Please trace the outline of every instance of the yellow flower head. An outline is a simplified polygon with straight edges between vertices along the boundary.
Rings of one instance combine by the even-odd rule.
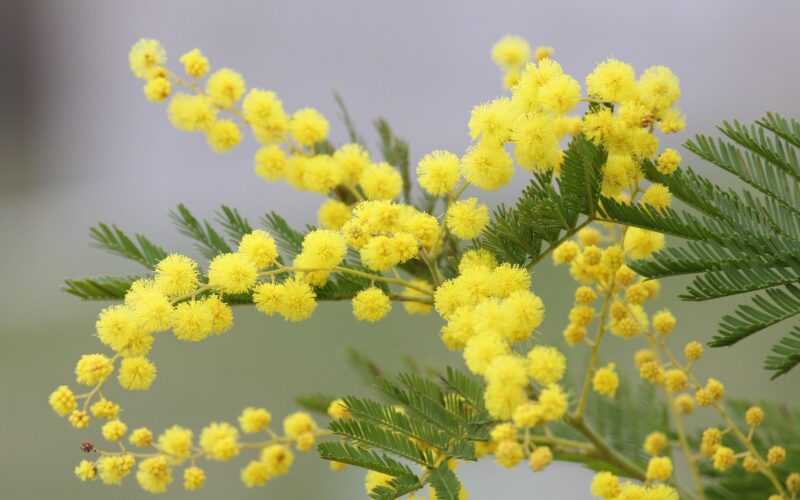
[[[202,488],[205,483],[205,472],[197,466],[192,466],[185,469],[183,477],[184,481],[183,483],[185,490],[192,491]]]
[[[168,98],[171,94],[171,83],[167,78],[151,78],[144,84],[143,91],[147,100],[154,102],[162,102]]]
[[[483,140],[476,145],[471,146],[461,160],[461,172],[466,180],[472,184],[486,190],[495,190],[507,184],[513,175],[513,161],[502,146],[491,141]]]
[[[136,77],[144,79],[147,78],[151,70],[166,63],[166,52],[158,40],[143,38],[134,44],[130,50],[129,55],[129,61],[130,69]]]
[[[532,58],[529,43],[519,36],[511,35],[504,35],[492,48],[491,55],[496,64],[504,69],[520,67]]]
[[[529,464],[532,470],[536,472],[545,469],[553,460],[553,454],[550,448],[546,446],[539,446],[529,455]]]
[[[652,457],[648,463],[646,474],[647,480],[654,480],[665,481],[671,477],[673,470],[673,465],[671,459],[668,457]]]
[[[310,285],[297,279],[289,279],[284,282],[281,294],[278,312],[287,320],[297,322],[309,318],[316,308],[316,295]]]
[[[92,481],[96,479],[97,469],[94,463],[87,460],[82,460],[79,464],[74,470],[75,475],[82,481]]]
[[[621,102],[634,98],[637,93],[637,85],[633,68],[629,64],[610,58],[599,64],[586,79],[586,84],[587,90],[590,96],[611,102]]]
[[[251,125],[254,136],[260,143],[268,145],[274,142],[283,140],[289,128],[289,117],[285,112],[281,101],[274,92],[257,89],[252,89],[245,97],[242,103],[242,112],[246,121]]]
[[[458,157],[447,151],[437,150],[424,156],[419,162],[417,168],[418,179],[420,186],[433,196],[443,196],[451,193],[454,189],[460,178],[459,173],[459,161]]]
[[[257,269],[255,263],[249,256],[239,253],[228,253],[219,255],[213,259],[209,265],[208,274],[209,285],[225,293],[243,293],[248,291],[255,284],[257,277]]]
[[[633,227],[629,227],[625,235],[624,244],[625,250],[632,259],[644,259],[649,258],[653,253],[662,249],[665,242],[665,236],[661,233]]]
[[[216,118],[217,111],[210,99],[204,95],[191,95],[183,93],[177,93],[171,100],[167,109],[168,117],[173,126],[180,130],[190,132],[205,130],[212,126]]]
[[[488,207],[482,204],[479,204],[477,198],[469,198],[469,199],[458,201],[452,204],[448,210],[446,216],[446,221],[448,229],[458,238],[467,240],[477,238],[489,222]]]
[[[180,57],[180,62],[183,64],[185,73],[189,76],[196,78],[204,77],[210,68],[208,60],[199,49],[195,48],[187,52]]]
[[[177,297],[189,294],[197,288],[198,284],[198,273],[197,264],[191,259],[182,255],[176,254],[171,254],[159,262],[155,269],[156,272],[154,280],[156,288],[168,297]]]
[[[502,466],[508,468],[512,468],[519,464],[524,456],[524,451],[522,445],[515,440],[503,440],[497,444],[494,452],[497,463]]]
[[[110,359],[104,355],[100,354],[88,354],[82,356],[76,365],[75,372],[78,383],[92,386],[106,379],[113,371],[113,365]]]
[[[651,207],[657,210],[661,210],[669,207],[671,200],[671,194],[668,188],[661,184],[655,183],[646,189],[642,197],[642,203]]]
[[[240,447],[238,442],[239,434],[238,429],[226,422],[213,422],[202,430],[199,439],[199,444],[207,458],[218,461],[226,461],[238,455],[240,451]]]
[[[594,390],[599,394],[613,398],[619,385],[619,378],[615,370],[615,363],[611,363],[603,368],[598,369],[595,374],[592,381]]]
[[[143,427],[135,429],[130,435],[129,438],[129,442],[133,445],[140,448],[147,448],[152,444],[153,440],[153,436],[152,431]]]
[[[158,446],[159,450],[170,458],[170,463],[178,465],[190,456],[192,449],[193,434],[191,430],[176,425],[165,430],[158,438]]]
[[[272,415],[267,409],[262,408],[246,407],[239,418],[240,427],[244,433],[256,433],[267,429],[272,419]]]
[[[302,434],[308,432],[315,432],[318,426],[309,413],[304,412],[296,412],[284,418],[283,425],[284,432],[288,437],[296,438]]]
[[[476,139],[481,138],[481,144],[487,143],[496,146],[504,144],[510,139],[512,129],[516,116],[511,101],[507,98],[500,98],[485,104],[478,105],[473,108],[468,125],[472,139]]]
[[[123,388],[131,390],[148,390],[156,376],[156,366],[144,357],[129,357],[122,360],[119,370],[118,377],[118,381]]]
[[[207,130],[207,142],[213,152],[220,153],[226,152],[241,143],[241,132],[237,124],[229,119],[215,121]]]
[[[90,408],[92,415],[98,418],[110,420],[117,418],[120,410],[120,406],[104,398],[102,398],[94,403]]]
[[[681,161],[681,155],[675,150],[667,147],[657,160],[656,167],[659,172],[666,175],[672,174],[678,167]]]
[[[122,481],[131,471],[135,463],[134,457],[128,454],[122,454],[120,455],[107,455],[100,458],[96,463],[97,472],[102,482],[107,485],[119,485]]]
[[[646,452],[651,455],[657,455],[667,447],[668,443],[668,438],[664,433],[660,432],[652,432],[646,436],[645,441],[643,447]]]
[[[71,413],[78,407],[73,393],[67,386],[63,385],[57,388],[49,397],[49,402],[54,412],[60,416],[64,416]]]
[[[764,421],[765,415],[764,411],[760,407],[754,406],[748,409],[745,414],[745,420],[749,427],[757,427],[761,425]]]
[[[592,495],[605,499],[615,498],[619,494],[621,489],[619,480],[616,476],[609,472],[604,471],[596,474],[592,480],[591,489]]]
[[[566,370],[566,357],[554,347],[537,345],[527,354],[528,362],[528,373],[536,382],[542,386],[548,386],[562,380]]]
[[[269,474],[273,477],[287,474],[294,460],[294,455],[290,449],[286,446],[278,444],[274,444],[266,447],[262,450],[261,459],[266,466]]]
[[[337,169],[340,172],[342,183],[348,186],[353,186],[357,184],[364,170],[373,163],[369,153],[360,144],[344,144],[332,155]]]
[[[391,309],[391,303],[389,298],[380,288],[372,287],[361,291],[353,298],[352,303],[354,316],[358,319],[364,321],[374,322],[379,320],[386,316]]]
[[[228,108],[235,104],[244,94],[246,89],[244,80],[241,74],[229,68],[223,68],[213,73],[208,79],[206,83],[206,93],[214,103],[224,108]]]
[[[370,200],[391,200],[397,197],[402,192],[403,181],[399,172],[387,163],[380,163],[367,166],[364,170],[359,180],[359,184],[365,195]]]
[[[165,491],[168,485],[172,483],[173,479],[171,470],[167,462],[167,458],[162,455],[146,458],[140,462],[136,475],[137,481],[144,491],[151,493],[161,493]]]
[[[310,147],[327,138],[329,124],[322,114],[312,108],[304,108],[295,112],[289,125],[289,131],[293,139],[302,146],[306,146]]]
[[[320,207],[317,213],[317,219],[321,227],[325,229],[335,230],[339,230],[345,225],[352,215],[351,208],[344,203],[334,199],[327,199]]]

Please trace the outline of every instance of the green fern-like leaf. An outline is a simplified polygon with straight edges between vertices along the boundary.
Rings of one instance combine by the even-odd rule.
[[[151,269],[167,255],[166,251],[153,243],[143,235],[137,234],[132,238],[128,236],[119,228],[115,225],[109,226],[103,223],[99,223],[96,227],[90,229],[93,246],[106,250],[111,253],[133,260]]]
[[[800,327],[795,326],[793,330],[785,337],[780,340],[779,343],[772,347],[772,354],[767,357],[765,364],[765,368],[774,372],[773,379],[786,373],[800,364]]]
[[[435,491],[437,499],[446,500],[458,500],[461,488],[461,484],[453,471],[447,467],[445,462],[438,467],[432,470],[428,480]]]
[[[179,204],[175,211],[170,212],[170,216],[179,232],[193,239],[197,248],[206,259],[212,259],[218,255],[224,253],[231,253],[231,248],[222,236],[213,228],[209,222],[198,220],[183,204]]]
[[[65,279],[64,291],[85,300],[122,300],[133,282],[141,278],[137,276],[101,276],[101,277]]]
[[[328,441],[319,444],[317,448],[322,458],[348,464],[394,476],[414,476],[414,474],[408,466],[385,455],[381,454],[362,448],[355,447],[343,442]]]

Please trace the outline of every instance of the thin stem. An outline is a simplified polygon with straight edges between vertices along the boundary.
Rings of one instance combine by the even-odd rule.
[[[530,270],[534,267],[552,252],[556,248],[569,239],[577,232],[588,225],[595,220],[593,217],[589,217],[571,231],[569,231],[560,239],[548,246],[548,248],[527,264],[526,268]]]
[[[400,285],[419,292],[427,296],[433,296],[432,292],[411,282],[402,279],[367,273],[353,269],[343,267],[323,268],[284,267],[273,270],[259,273],[259,276],[264,277],[293,272],[306,273],[323,271],[330,272],[335,272],[362,277],[370,280],[379,281]]]
[[[581,420],[584,415],[593,373],[597,362],[598,354],[602,339],[605,332],[605,327],[609,311],[612,298],[614,294],[614,281],[613,277],[607,291],[604,295],[602,308],[600,317],[598,321],[598,327],[596,337],[593,344],[589,362],[585,376],[583,386],[576,410],[573,418]]]
[[[598,458],[601,458],[618,467],[633,478],[642,481],[646,481],[646,471],[615,450],[580,417],[568,416],[566,419],[567,423],[584,436],[595,446]]]

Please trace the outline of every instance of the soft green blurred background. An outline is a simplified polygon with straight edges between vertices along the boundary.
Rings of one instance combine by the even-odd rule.
[[[0,499],[144,498],[132,477],[118,490],[76,481],[71,469],[83,456],[77,447],[83,439],[97,437],[98,429],[76,432],[50,412],[45,399],[54,386],[72,382],[74,361],[83,353],[101,348],[91,334],[100,303],[82,303],[58,290],[63,277],[140,271],[136,266],[87,247],[87,228],[99,220],[118,223],[128,231],[145,233],[168,249],[192,253],[191,243],[173,232],[165,213],[180,201],[207,217],[223,202],[237,207],[253,221],[269,209],[280,210],[295,224],[312,222],[320,197],[261,182],[251,173],[252,140],[225,157],[210,153],[201,138],[171,130],[161,105],[147,103],[127,67],[127,48],[141,36],[162,39],[174,65],[180,53],[199,45],[215,67],[230,66],[242,71],[250,84],[276,90],[290,111],[311,104],[333,119],[332,139],[345,139],[330,91],[339,89],[366,136],[372,119],[383,114],[411,142],[413,162],[431,149],[444,148],[460,153],[467,146],[466,122],[472,106],[500,94],[500,76],[487,55],[493,42],[508,31],[556,48],[557,59],[578,79],[609,54],[631,62],[639,71],[652,64],[668,65],[681,77],[684,94],[681,104],[693,132],[712,133],[714,123],[733,117],[750,120],[769,109],[800,116],[796,89],[799,3],[793,1],[755,2],[624,1],[602,2],[335,2],[83,1],[0,1],[0,214],[2,270],[0,285],[0,393],[2,397]],[[160,337],[152,356],[160,371],[156,384],[146,393],[125,393],[112,387],[108,395],[124,405],[123,418],[133,426],[146,425],[158,430],[177,422],[197,429],[212,420],[233,420],[246,405],[266,405],[278,418],[295,409],[294,396],[315,391],[337,394],[368,392],[346,363],[346,347],[353,346],[380,361],[387,372],[402,368],[401,356],[409,353],[424,364],[460,363],[439,341],[437,317],[408,317],[398,310],[378,325],[357,324],[345,304],[323,304],[311,321],[296,325],[237,308],[236,327],[228,334],[192,345]],[[242,462],[208,466],[208,485],[194,498],[359,498],[363,493],[360,471],[333,473],[310,453],[299,458],[293,473],[258,490],[246,490],[237,479]],[[727,350],[709,352],[699,368],[700,375],[722,378],[732,395],[798,402],[796,372],[771,383],[760,365],[783,326]],[[561,463],[534,477],[524,466],[510,472],[483,463],[462,469],[473,498],[502,497],[588,498],[589,472]],[[537,268],[533,288],[547,303],[547,319],[540,333],[545,341],[558,343],[574,287],[565,269]],[[680,323],[673,344],[711,337],[725,305],[686,305],[673,299],[685,284],[677,280],[665,282],[660,304],[673,307]],[[628,364],[634,345],[613,339],[603,357]],[[510,187],[484,197],[491,203],[512,199],[527,180],[519,171]],[[682,135],[664,141],[674,147],[688,136]],[[168,496],[188,496],[175,486]],[[690,159],[704,173],[709,168]]]

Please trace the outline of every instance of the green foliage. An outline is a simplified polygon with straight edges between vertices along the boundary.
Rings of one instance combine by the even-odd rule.
[[[493,252],[500,260],[526,266],[530,269],[556,247],[594,219],[599,200],[600,180],[600,170],[606,159],[606,153],[581,136],[577,135],[566,150],[560,177],[555,179],[551,174],[535,174],[530,184],[521,195],[514,207],[510,208],[501,205],[496,209],[492,220],[480,240],[480,246]]]
[[[639,382],[635,384],[624,377],[620,377],[620,385],[613,399],[591,392],[587,401],[586,415],[590,415],[594,430],[610,444],[613,448],[639,466],[646,467],[649,457],[642,448],[647,435],[655,431],[661,431],[669,436],[670,430],[668,409],[663,399],[659,397],[656,387],[649,383]],[[582,463],[593,470],[599,471],[606,470],[625,476],[626,472],[618,468],[613,464],[592,455],[565,454],[556,452],[556,459]],[[577,440],[583,438],[581,434],[566,422],[555,425],[554,430],[557,435]]]
[[[601,217],[616,222],[659,231],[688,240],[684,245],[669,247],[654,255],[651,260],[634,262],[631,267],[649,279],[680,275],[695,275],[682,298],[691,301],[707,301],[740,294],[755,293],[721,319],[717,333],[708,344],[714,347],[731,346],[760,331],[800,314],[800,195],[800,164],[796,155],[800,144],[800,123],[769,113],[764,118],[750,125],[725,122],[718,128],[725,138],[714,139],[700,135],[684,144],[688,150],[738,178],[747,186],[737,191],[720,187],[690,168],[680,170],[671,175],[660,174],[652,163],[644,162],[644,174],[648,180],[666,185],[677,199],[690,209],[657,211],[639,205],[631,206],[604,199],[601,204]],[[777,343],[765,364],[765,368],[774,372],[773,378],[786,373],[800,362],[800,346],[796,330]]]
[[[85,300],[121,300],[134,281],[141,278],[136,276],[101,276],[97,277],[72,279],[65,279],[64,291]]]
[[[779,480],[783,481],[788,473],[800,470],[800,408],[787,406],[781,403],[767,402],[757,403],[765,411],[765,424],[757,429],[753,438],[753,444],[759,451],[765,453],[771,446],[778,444],[787,449],[787,460],[780,466],[772,467]],[[744,472],[740,460],[732,470],[723,474],[712,467],[710,460],[699,461],[700,471],[706,484],[705,492],[708,500],[726,500],[732,498],[743,500],[762,500],[772,489],[772,485],[763,474]],[[748,401],[733,399],[727,402],[728,409],[735,422],[741,427],[747,428],[744,419],[744,414],[751,405]],[[698,445],[697,438],[694,439],[693,448]]]
[[[183,204],[179,204],[176,211],[170,211],[170,217],[178,230],[183,234],[193,239],[197,248],[204,257],[210,260],[222,253],[228,253],[232,251],[230,247],[222,236],[214,229],[208,221],[199,221]]]
[[[168,254],[160,247],[154,244],[144,236],[140,234],[135,234],[134,238],[130,238],[119,228],[115,225],[109,226],[103,223],[99,223],[96,227],[89,228],[93,246],[106,250],[114,254],[136,261],[148,268],[153,269],[158,262]]]
[[[403,200],[407,203],[411,203],[411,198],[410,194],[412,183],[412,179],[410,170],[409,147],[408,142],[395,135],[388,123],[384,118],[378,118],[375,123],[380,139],[380,147],[384,160],[389,164],[397,168],[401,175],[403,182]]]
[[[488,432],[493,424],[482,403],[482,383],[451,367],[437,380],[425,378],[415,373],[402,373],[391,380],[383,376],[374,364],[356,351],[351,351],[351,360],[360,372],[375,383],[389,402],[381,402],[366,398],[348,397],[343,400],[351,416],[347,419],[333,421],[329,428],[345,440],[338,446],[321,443],[319,450],[322,458],[348,463],[393,476],[397,479],[388,487],[372,490],[373,498],[392,498],[415,491],[428,484],[437,492],[438,498],[456,500],[461,487],[454,473],[447,468],[447,459],[477,460],[474,441],[488,441]],[[399,468],[388,456],[394,456],[422,467],[426,472],[419,478]]]

